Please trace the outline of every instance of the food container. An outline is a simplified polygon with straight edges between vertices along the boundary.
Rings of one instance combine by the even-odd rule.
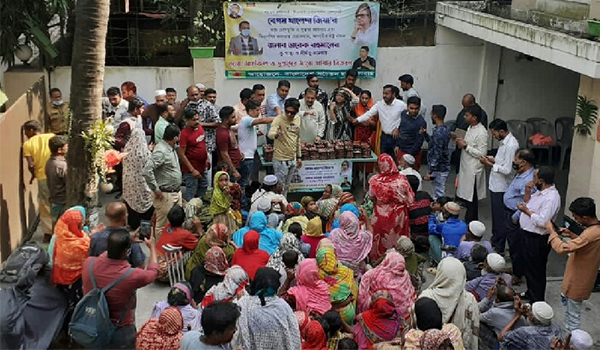
[[[353,158],[361,158],[362,156],[362,150],[358,149],[360,150],[354,150],[353,153]]]
[[[354,156],[353,150],[347,150],[346,153],[346,158],[348,159],[352,159]]]
[[[327,160],[328,158],[327,154],[327,150],[326,148],[322,148],[318,150],[318,159],[323,160]]]

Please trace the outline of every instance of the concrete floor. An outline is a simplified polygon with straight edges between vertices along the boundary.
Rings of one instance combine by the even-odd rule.
[[[558,255],[553,250],[549,257],[547,272],[547,279],[546,300],[554,309],[555,315],[554,322],[561,325],[563,321],[563,312],[560,298],[562,278],[567,257]],[[156,282],[138,290],[137,294],[136,325],[138,329],[149,319],[154,303],[165,299],[170,287],[166,284]],[[600,293],[593,293],[589,300],[585,301],[582,308],[582,329],[590,333],[596,341],[594,349],[600,349]],[[491,235],[491,218],[489,198],[479,201],[480,220],[484,223],[488,229],[484,238],[489,239]],[[568,170],[557,170],[556,182],[558,190],[563,196],[563,211],[565,206],[564,200],[568,179]],[[113,195],[107,195],[101,194],[100,201],[103,205],[100,209],[100,222],[106,222],[103,211],[104,205],[109,202],[115,200]],[[447,195],[454,196],[455,173],[451,173],[447,181]],[[360,201],[364,193],[361,186],[356,186],[355,197]],[[423,190],[432,193],[430,184],[424,181]],[[518,293],[526,290],[525,283],[515,288]],[[298,200],[301,194],[291,194],[289,199]],[[434,276],[428,274],[426,286],[433,281]],[[422,175],[426,173],[426,165],[421,170]],[[41,240],[41,234],[37,233],[35,237]],[[558,222],[562,221],[562,210]]]

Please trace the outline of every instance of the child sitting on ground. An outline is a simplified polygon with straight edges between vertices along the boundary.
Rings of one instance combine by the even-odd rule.
[[[443,214],[443,208],[445,204],[452,201],[453,200],[449,197],[448,196],[444,196],[440,197],[431,203],[432,215],[433,213],[436,217],[437,221],[440,223],[445,222],[446,219]]]

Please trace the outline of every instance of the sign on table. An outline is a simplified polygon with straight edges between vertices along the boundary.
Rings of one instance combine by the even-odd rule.
[[[312,73],[324,78],[336,79],[343,78],[346,71],[351,68],[357,69],[361,77],[375,77],[379,26],[379,4],[368,2],[342,2],[310,2],[266,3],[224,2],[224,12],[226,35],[226,77],[231,78],[304,78],[307,74]]]
[[[335,159],[331,160],[322,160],[308,161],[304,162],[301,168],[296,170],[290,184],[290,191],[321,191],[329,184],[337,184],[345,188],[351,186],[352,182],[352,163],[344,159]]]

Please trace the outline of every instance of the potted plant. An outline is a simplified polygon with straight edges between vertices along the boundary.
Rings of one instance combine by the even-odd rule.
[[[214,52],[218,43],[224,40],[225,34],[223,14],[222,10],[218,9],[207,12],[198,11],[193,21],[196,35],[193,39],[195,46],[189,46],[190,52],[193,58],[210,58],[214,57]]]
[[[585,96],[579,95],[578,97],[576,110],[577,116],[581,117],[581,123],[574,126],[575,130],[582,136],[587,136],[592,134],[592,128],[597,121],[598,115],[598,108],[593,100],[588,100]]]
[[[593,36],[600,36],[600,21],[594,18],[595,19],[590,19],[586,22],[588,22],[588,33]]]

